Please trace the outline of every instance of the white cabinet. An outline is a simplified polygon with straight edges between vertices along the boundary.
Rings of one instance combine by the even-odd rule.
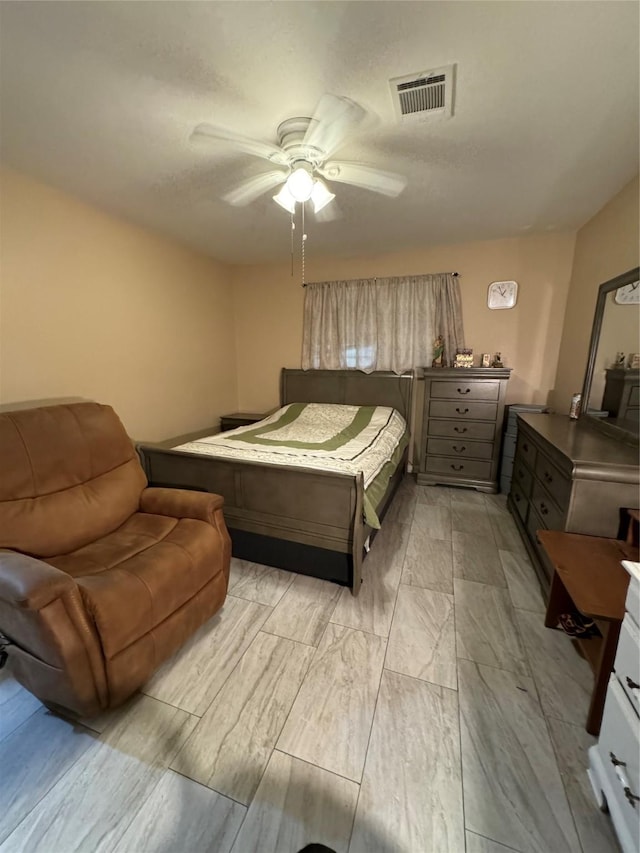
[[[610,678],[598,743],[589,749],[589,777],[600,806],[607,804],[623,853],[637,853],[640,849],[640,636],[638,605],[640,598],[640,564],[622,563],[631,576],[626,602],[626,610],[617,650],[613,673]]]

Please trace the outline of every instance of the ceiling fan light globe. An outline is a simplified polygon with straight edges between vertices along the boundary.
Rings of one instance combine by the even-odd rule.
[[[299,202],[306,202],[311,196],[314,185],[314,180],[308,168],[297,167],[288,178],[285,185],[292,197]]]
[[[311,194],[311,200],[313,203],[315,213],[317,213],[327,206],[335,197],[335,194],[331,193],[324,183],[316,178]]]
[[[273,200],[284,209],[293,214],[295,210],[296,201],[289,191],[286,184],[285,184],[277,195],[273,196]]]

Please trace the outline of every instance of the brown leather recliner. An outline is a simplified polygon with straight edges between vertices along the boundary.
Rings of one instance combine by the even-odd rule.
[[[230,541],[222,513],[223,498],[207,493],[148,487],[133,445],[114,411],[109,406],[86,402],[0,413],[0,550],[0,618],[0,631],[11,642],[7,649],[16,678],[48,706],[88,716],[118,705],[146,681],[156,668],[224,604],[229,576]]]

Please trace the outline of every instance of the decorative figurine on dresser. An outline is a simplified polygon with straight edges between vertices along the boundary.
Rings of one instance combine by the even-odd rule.
[[[421,443],[421,458],[417,481],[424,486],[440,484],[464,486],[491,493],[498,492],[498,471],[501,433],[506,391],[510,368],[424,368],[425,389]]]

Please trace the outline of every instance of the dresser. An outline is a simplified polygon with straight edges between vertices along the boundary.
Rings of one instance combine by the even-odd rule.
[[[598,743],[589,749],[589,765],[588,774],[600,808],[607,806],[622,849],[624,853],[636,853],[640,848],[640,596],[640,563],[621,563],[631,576],[626,601],[625,612],[613,667],[614,671],[610,677]]]
[[[502,442],[500,469],[500,492],[507,495],[510,491],[517,440],[518,424],[518,415],[525,412],[538,413],[547,411],[547,407],[543,405],[527,404],[512,404],[505,406],[504,419],[504,432]]]
[[[420,460],[417,482],[424,485],[446,484],[471,487],[486,492],[497,492],[500,445],[506,388],[510,373],[508,368],[433,368],[424,370],[424,397]]]
[[[637,507],[639,485],[638,448],[604,434],[584,420],[574,421],[567,416],[554,414],[525,414],[518,417],[518,435],[511,487],[508,504],[545,592],[549,589],[552,570],[536,537],[536,531],[541,529],[556,530],[613,538],[617,536],[620,523],[620,507]]]
[[[640,413],[640,369],[606,369],[606,382],[602,405],[602,409],[609,412],[610,416],[622,420],[631,420],[638,421]]]

